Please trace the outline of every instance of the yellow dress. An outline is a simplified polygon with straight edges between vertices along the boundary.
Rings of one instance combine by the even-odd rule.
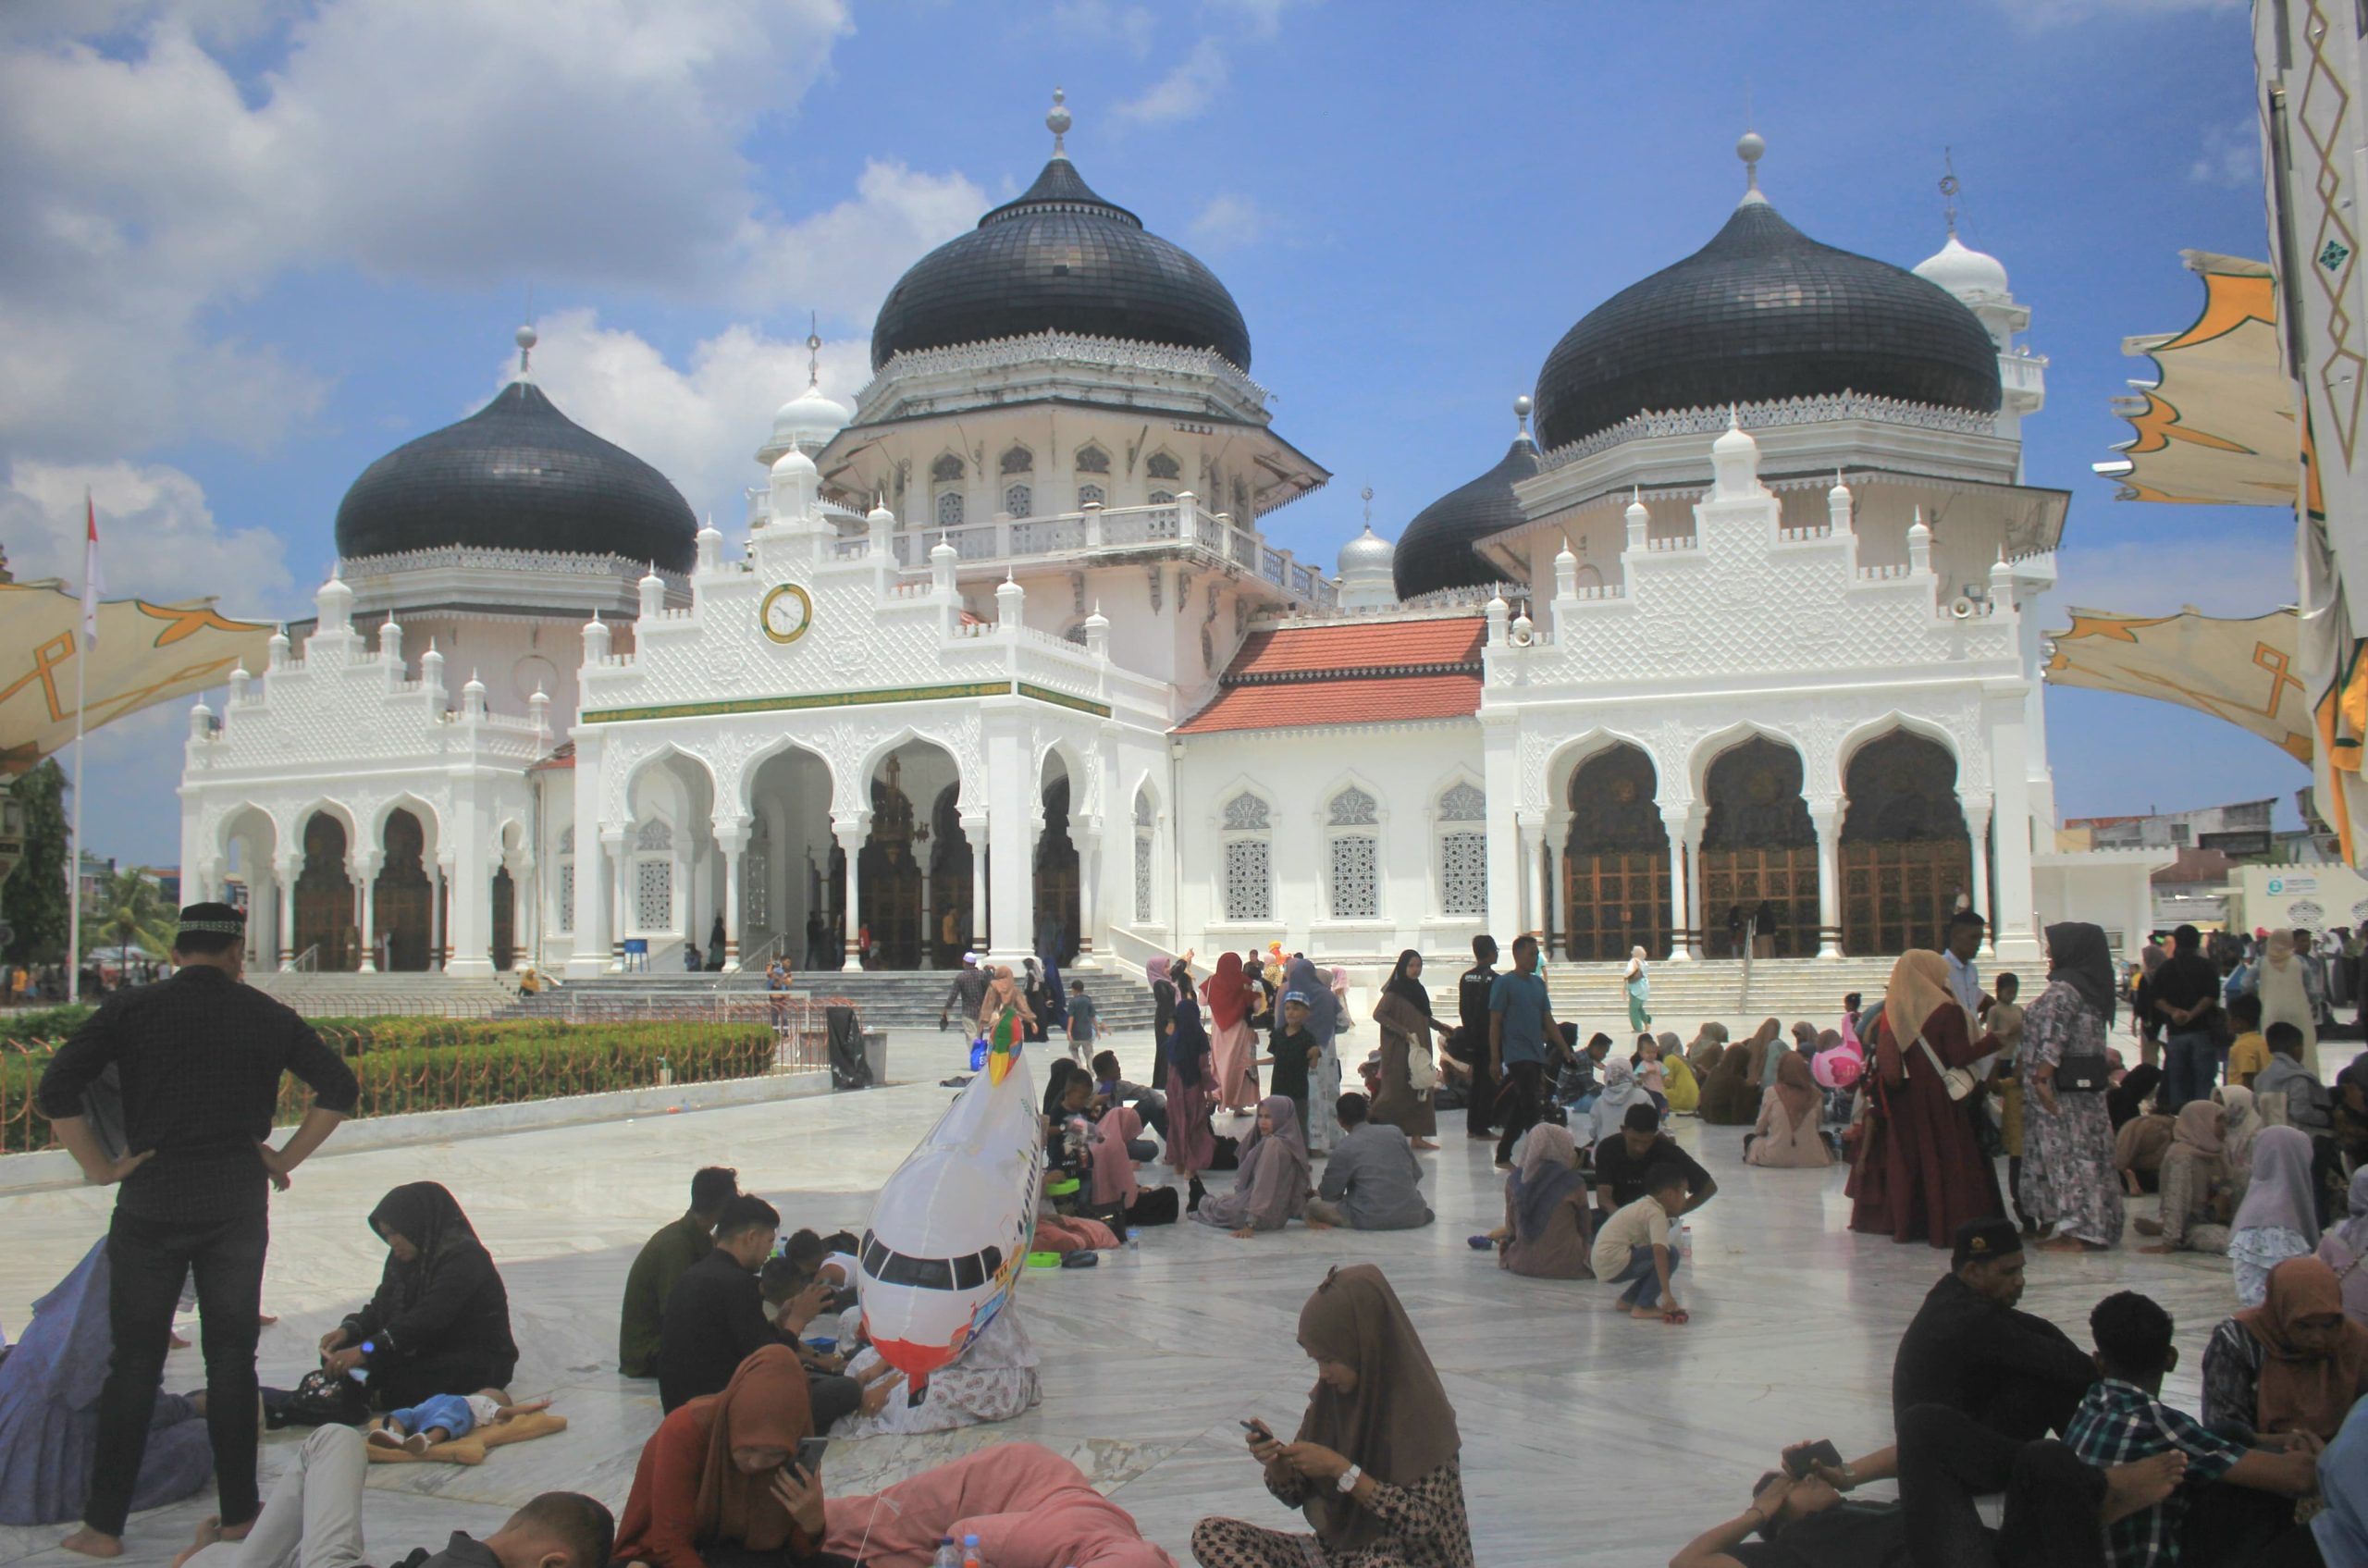
[[[1664,1077],[1664,1092],[1671,1113],[1695,1114],[1698,1108],[1700,1095],[1698,1081],[1682,1056],[1668,1053],[1662,1058],[1660,1064]]]

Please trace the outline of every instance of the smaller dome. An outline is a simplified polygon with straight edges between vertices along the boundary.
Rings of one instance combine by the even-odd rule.
[[[805,391],[779,407],[772,419],[772,444],[820,448],[847,425],[854,415],[851,409],[820,392],[818,384],[810,384]]]
[[[1995,257],[1965,246],[1952,231],[1941,251],[1912,268],[1915,275],[1945,290],[1964,302],[2010,299],[2007,270]]]
[[[1540,454],[1526,427],[1530,398],[1517,398],[1514,410],[1522,427],[1503,458],[1488,472],[1438,499],[1415,516],[1403,532],[1391,560],[1395,586],[1401,601],[1448,588],[1475,587],[1503,581],[1504,572],[1484,561],[1473,547],[1479,539],[1526,521],[1512,493],[1516,484],[1539,473]]]
[[[1368,522],[1361,535],[1342,547],[1338,559],[1338,573],[1343,579],[1355,573],[1367,572],[1390,573],[1395,551],[1390,542],[1375,534]]]

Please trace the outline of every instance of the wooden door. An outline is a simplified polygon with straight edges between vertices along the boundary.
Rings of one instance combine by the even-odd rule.
[[[1841,850],[1843,945],[1849,956],[1893,956],[1916,948],[1940,949],[1943,944],[1947,921],[1958,894],[1971,889],[1971,854],[1967,840],[1949,839],[1842,844]]]
[[[492,911],[491,960],[497,971],[507,971],[512,968],[515,958],[515,931],[516,910],[515,882],[505,866],[497,871],[491,887]]]
[[[1565,853],[1565,955],[1574,961],[1626,960],[1633,946],[1643,945],[1652,957],[1668,954],[1671,939],[1670,903],[1671,863],[1669,851]]]
[[[1706,848],[1702,851],[1703,927],[1708,934],[1711,957],[1733,957],[1728,934],[1731,909],[1749,921],[1764,902],[1775,920],[1772,934],[1764,924],[1759,935],[1773,936],[1773,957],[1810,957],[1819,951],[1819,923],[1817,852],[1812,845],[1792,847]]]

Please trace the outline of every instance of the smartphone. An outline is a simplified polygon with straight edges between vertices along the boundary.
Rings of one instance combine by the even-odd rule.
[[[1789,1451],[1784,1456],[1784,1470],[1794,1481],[1806,1478],[1816,1465],[1820,1463],[1838,1469],[1844,1464],[1843,1458],[1834,1444],[1829,1439],[1820,1439]]]
[[[1261,1420],[1242,1420],[1240,1424],[1252,1438],[1259,1441],[1271,1442],[1275,1441],[1272,1432]]]
[[[829,1439],[820,1437],[811,1437],[800,1439],[796,1454],[795,1463],[806,1480],[809,1483],[819,1477],[821,1462],[829,1445]]]

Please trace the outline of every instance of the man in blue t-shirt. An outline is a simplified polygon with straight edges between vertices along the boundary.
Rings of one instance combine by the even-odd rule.
[[[1489,1056],[1493,1076],[1502,1084],[1498,1104],[1505,1120],[1495,1160],[1498,1168],[1511,1168],[1512,1148],[1537,1120],[1548,1031],[1560,1031],[1552,1015],[1546,982],[1538,971],[1539,945],[1532,934],[1517,937],[1512,946],[1513,969],[1496,978],[1489,992]]]

